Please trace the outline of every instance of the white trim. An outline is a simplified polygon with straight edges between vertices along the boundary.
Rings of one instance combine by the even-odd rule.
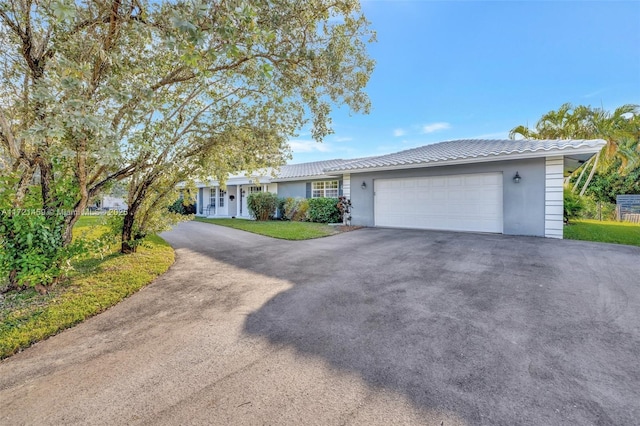
[[[343,173],[340,171],[335,174],[327,175],[313,175],[296,177],[288,178],[273,178],[270,182],[282,182],[299,181],[322,180],[333,180],[340,179],[340,177]]]
[[[315,181],[311,182],[311,198],[339,198],[339,189],[340,181],[335,179],[331,180]],[[336,191],[336,197],[327,197],[327,191]],[[321,196],[317,197],[314,196],[314,191],[322,191],[323,193]],[[316,189],[315,186],[317,184],[323,184],[323,189]],[[327,188],[327,184],[331,184],[332,187],[335,182],[335,188],[333,187]]]
[[[545,162],[545,237],[563,239],[563,194],[564,188],[563,184],[564,156],[554,156],[552,157],[546,157]]]
[[[350,181],[351,183],[350,175],[351,174],[347,173],[343,175],[343,196],[347,198],[345,199],[350,199],[351,197],[350,191],[351,185]]]
[[[235,217],[249,218],[248,210],[247,201],[247,197],[249,194],[247,189],[243,197],[242,193],[244,185],[238,184],[236,186],[236,192],[234,201],[235,203]]]

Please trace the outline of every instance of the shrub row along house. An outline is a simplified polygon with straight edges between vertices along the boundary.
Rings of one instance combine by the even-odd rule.
[[[386,155],[348,160],[339,159],[283,166],[274,176],[267,172],[251,176],[237,175],[229,177],[224,188],[216,181],[198,182],[197,216],[250,218],[246,198],[251,192],[264,191],[275,193],[280,197],[337,197],[343,195],[352,201],[352,225],[498,233],[563,238],[563,183],[565,175],[579,167],[607,143],[603,140],[457,140],[437,143]]]

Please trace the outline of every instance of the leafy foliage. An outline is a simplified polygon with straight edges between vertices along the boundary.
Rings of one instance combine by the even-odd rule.
[[[351,221],[351,215],[352,205],[351,200],[344,196],[339,196],[337,207],[340,213],[340,219],[344,224],[349,225]]]
[[[281,165],[290,156],[286,141],[309,122],[313,138],[319,141],[332,132],[330,114],[334,106],[346,105],[354,112],[369,112],[370,104],[364,89],[375,64],[366,54],[366,44],[375,38],[357,0],[309,0],[304,2],[192,1],[97,0],[90,2],[26,2],[8,0],[0,4],[0,100],[0,166],[11,182],[2,196],[14,208],[23,208],[29,192],[42,193],[37,209],[68,209],[61,224],[45,216],[46,230],[60,233],[61,248],[71,243],[71,228],[90,201],[117,182],[126,182],[128,211],[121,225],[122,251],[135,251],[136,241],[185,217],[167,213],[166,207],[176,199],[175,185],[212,177],[222,182],[231,173]]]
[[[341,215],[338,206],[338,198],[312,198],[307,201],[309,201],[309,207],[308,214],[310,221],[322,223],[337,223],[341,222]]]
[[[584,209],[584,200],[580,195],[576,194],[569,190],[565,189],[564,192],[564,212],[563,214],[565,223],[569,223],[573,219],[579,218],[581,214]]]
[[[617,195],[626,194],[640,194],[640,167],[626,173],[622,173],[616,168],[609,169],[603,172],[597,172],[594,176],[592,181],[585,194],[592,196],[597,201],[611,203],[615,203]]]
[[[16,352],[107,309],[142,287],[167,270],[174,260],[174,252],[166,242],[157,236],[152,236],[139,254],[124,256],[117,253],[117,244],[111,244],[105,253],[91,253],[81,259],[73,259],[74,270],[65,282],[51,290],[49,294],[41,295],[30,289],[20,292],[15,291],[4,294],[0,309],[0,359],[10,356]],[[96,224],[96,217],[83,217],[81,226],[74,227],[74,239],[86,231],[93,241],[95,235],[104,235],[106,230],[103,225]]]
[[[308,221],[309,200],[302,198],[297,198],[289,197],[285,199],[284,208],[284,217],[286,220],[297,221]]]
[[[549,112],[543,115],[533,129],[521,125],[514,128],[510,131],[510,137],[514,139],[520,137],[531,139],[603,139],[608,142],[600,154],[589,161],[572,173],[579,178],[573,180],[574,190],[578,189],[579,185],[584,185],[581,194],[585,194],[588,187],[595,175],[596,171],[602,175],[606,175],[616,172],[621,176],[626,176],[640,166],[640,110],[638,105],[624,105],[610,112],[603,109],[580,105],[575,107],[568,103],[562,105],[558,110]],[[588,168],[592,169],[584,181],[580,179]]]
[[[266,221],[276,216],[275,215],[278,203],[278,198],[276,194],[268,192],[257,192],[255,193],[251,193],[247,198],[247,206],[252,216],[259,221]]]
[[[184,215],[190,215],[195,214],[195,207],[193,203],[185,204],[185,200],[181,197],[179,198],[172,204],[168,207],[169,212]]]
[[[87,251],[86,245],[79,241],[74,244],[65,244],[63,238],[65,216],[68,212],[64,210],[43,209],[40,200],[40,195],[36,193],[26,194],[20,208],[13,208],[12,202],[15,196],[11,189],[11,176],[5,176],[0,182],[0,287],[4,287],[5,282],[9,284],[8,289],[25,288],[32,288],[38,285],[48,286],[55,283],[70,269],[69,260],[73,257]]]
[[[9,278],[19,286],[34,287],[38,284],[48,285],[61,275],[64,269],[65,260],[69,259],[73,253],[75,247],[67,246],[64,250],[59,229],[61,224],[54,221],[47,221],[45,216],[40,214],[31,215],[29,209],[15,214],[0,213],[0,241],[2,245],[0,252],[0,280]]]
[[[584,197],[584,208],[581,214],[581,219],[591,219],[608,221],[616,220],[617,218],[616,208],[617,208],[616,204],[602,201],[597,201],[588,196],[589,197]]]
[[[277,201],[276,214],[276,218],[283,220],[285,220],[286,219],[285,214],[285,208],[286,198],[282,197],[279,197]]]

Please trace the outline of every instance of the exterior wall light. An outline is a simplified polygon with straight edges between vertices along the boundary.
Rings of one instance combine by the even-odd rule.
[[[516,184],[520,182],[521,178],[521,177],[517,171],[515,175],[513,178],[514,183],[516,183]]]
[[[365,190],[366,188],[366,182],[363,181],[360,187],[361,187],[362,190]]]

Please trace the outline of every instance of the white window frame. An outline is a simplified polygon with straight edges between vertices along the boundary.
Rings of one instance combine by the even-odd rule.
[[[316,181],[312,182],[311,195],[312,198],[320,198],[324,197],[329,198],[339,198],[339,180],[333,180],[331,181]]]
[[[220,189],[219,192],[219,202],[218,206],[221,208],[225,207],[225,199],[226,193],[227,191]]]
[[[210,195],[209,200],[210,202],[209,207],[215,209],[217,203],[216,202],[216,192],[215,188],[210,188]]]
[[[250,194],[253,193],[263,192],[263,187],[261,186],[250,186],[249,188],[249,192]]]

